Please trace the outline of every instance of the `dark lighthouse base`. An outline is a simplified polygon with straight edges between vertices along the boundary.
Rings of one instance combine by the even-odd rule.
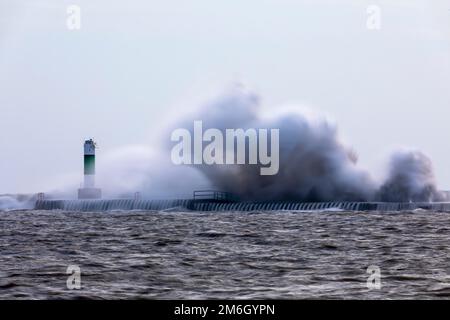
[[[78,189],[78,199],[101,199],[102,195],[101,189],[99,188],[80,188],[82,189]]]

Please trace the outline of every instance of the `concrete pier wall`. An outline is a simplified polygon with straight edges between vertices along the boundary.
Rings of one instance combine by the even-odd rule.
[[[165,210],[174,208],[197,211],[274,211],[286,210],[287,211],[314,211],[333,210],[356,211],[407,211],[419,209],[438,211],[450,211],[450,203],[389,203],[367,202],[318,202],[314,203],[294,202],[235,202],[185,199],[171,200],[144,200],[122,199],[116,199],[112,200],[37,200],[35,207],[36,210],[58,210],[88,212],[95,212],[119,210]]]

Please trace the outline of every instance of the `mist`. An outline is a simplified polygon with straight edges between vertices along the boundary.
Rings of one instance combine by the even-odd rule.
[[[34,206],[35,197],[33,196],[21,195],[0,195],[0,211],[19,210],[28,209],[32,209]]]
[[[195,106],[186,106],[185,112],[177,116],[162,130],[155,133],[159,138],[159,142],[146,145],[129,145],[98,155],[96,185],[102,189],[104,198],[130,198],[138,191],[142,198],[154,199],[171,198],[191,198],[193,190],[210,189],[231,192],[243,200],[303,201],[307,202],[346,201],[428,202],[444,200],[437,187],[432,162],[424,153],[413,149],[396,150],[387,161],[387,177],[383,179],[374,176],[367,170],[359,165],[357,153],[341,139],[337,124],[327,116],[315,110],[301,106],[292,106],[286,110],[281,107],[263,108],[260,96],[239,84],[228,88],[214,98]],[[202,121],[204,130],[215,128],[224,132],[228,129],[279,129],[279,171],[277,175],[265,176],[260,174],[260,165],[248,164],[218,165],[174,165],[169,157],[174,144],[170,139],[172,130],[184,128],[192,132],[194,121]],[[56,187],[48,191],[48,197],[75,199],[82,175],[71,174],[61,187]],[[15,199],[3,197],[0,201],[0,208],[21,207]]]
[[[432,162],[430,158],[418,150],[411,150],[406,149],[396,151],[391,157],[389,167],[389,175],[387,179],[379,189],[377,198],[381,201],[392,202],[433,202],[446,200],[444,195],[437,190],[436,182]]]
[[[375,177],[366,169],[359,165],[357,154],[353,148],[345,143],[340,136],[338,126],[330,117],[310,108],[300,106],[292,106],[286,110],[280,106],[263,109],[260,96],[242,85],[236,84],[226,89],[214,98],[195,106],[186,106],[187,111],[177,117],[159,133],[160,143],[152,146],[131,146],[116,150],[105,157],[99,164],[102,169],[98,181],[107,196],[114,197],[140,191],[145,198],[161,198],[190,197],[193,190],[210,188],[233,193],[243,200],[274,200],[318,202],[327,201],[358,201],[419,202],[442,201],[443,197],[438,191],[432,162],[430,158],[419,150],[404,148],[394,151],[386,161],[387,174],[385,178]],[[171,132],[179,128],[187,129],[193,134],[193,123],[198,120],[202,121],[203,129],[215,128],[223,132],[227,129],[279,129],[280,134],[279,149],[280,164],[278,175],[266,176],[260,174],[260,165],[247,164],[241,165],[173,165],[169,154],[175,143],[170,140]],[[277,110],[269,112],[265,110]]]
[[[194,165],[217,189],[234,193],[244,200],[278,200],[316,202],[329,201],[386,201],[390,202],[429,201],[442,200],[442,196],[438,193],[431,160],[424,154],[417,150],[411,151],[407,150],[395,151],[388,162],[389,174],[386,181],[381,181],[359,166],[357,156],[354,150],[343,142],[339,135],[338,126],[326,116],[316,111],[299,106],[267,114],[262,108],[259,96],[241,86],[237,85],[178,121],[171,129],[180,128],[192,129],[192,123],[197,120],[202,120],[204,129],[215,128],[224,131],[229,128],[241,128],[245,130],[251,128],[280,129],[280,169],[278,174],[273,176],[261,176],[258,165]],[[174,144],[168,143],[166,152]],[[270,110],[281,110],[273,106]]]

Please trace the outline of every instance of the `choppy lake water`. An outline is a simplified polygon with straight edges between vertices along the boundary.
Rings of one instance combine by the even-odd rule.
[[[140,298],[161,299],[205,299],[212,298],[255,299],[274,298],[279,299],[332,298],[361,299],[424,298],[445,299],[450,297],[450,213],[425,212],[421,211],[397,213],[303,212],[240,212],[218,213],[183,212],[121,212],[87,213],[39,211],[0,212],[0,299],[54,299],[101,298],[128,299]],[[69,290],[66,285],[67,277],[66,270],[69,265],[78,265],[81,270],[81,290]],[[367,289],[368,269],[372,264],[381,268],[381,289]]]

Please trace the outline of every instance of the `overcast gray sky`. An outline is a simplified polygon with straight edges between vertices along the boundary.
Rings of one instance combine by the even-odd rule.
[[[306,104],[332,115],[346,140],[357,151],[362,165],[376,172],[388,152],[399,145],[420,148],[433,159],[440,188],[450,189],[450,0],[400,0],[394,1],[332,0],[206,0],[122,1],[0,0],[0,193],[40,191],[50,187],[51,181],[72,172],[82,173],[81,146],[84,138],[95,137],[101,146],[100,153],[125,145],[148,142],[161,118],[181,107],[185,99],[205,94],[238,79],[244,80],[261,95],[264,106],[269,107],[287,103]],[[72,3],[81,7],[81,30],[68,31],[66,7]],[[381,30],[369,30],[366,26],[368,5],[381,7]]]

